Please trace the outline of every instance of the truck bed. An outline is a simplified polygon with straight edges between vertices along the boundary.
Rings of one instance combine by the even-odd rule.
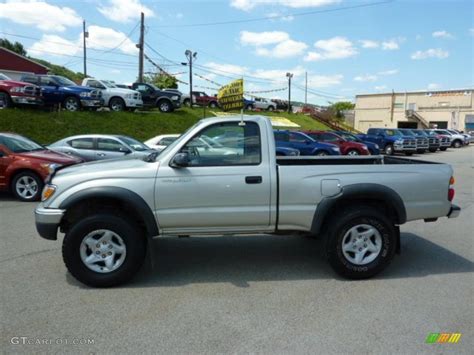
[[[295,165],[293,166],[310,165],[384,165],[407,164],[441,164],[439,163],[401,157],[387,156],[378,155],[376,156],[361,156],[357,157],[349,156],[342,156],[336,157],[330,156],[326,157],[306,156],[293,157],[277,156],[277,164],[282,166]]]

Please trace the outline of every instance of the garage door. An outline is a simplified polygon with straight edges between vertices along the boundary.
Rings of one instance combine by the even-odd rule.
[[[466,132],[470,131],[474,131],[474,115],[468,114],[465,117],[465,130]]]

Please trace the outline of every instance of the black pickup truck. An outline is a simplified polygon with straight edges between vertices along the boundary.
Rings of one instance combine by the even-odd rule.
[[[140,92],[142,96],[143,104],[146,107],[156,107],[162,112],[171,112],[181,106],[181,97],[177,94],[173,92],[164,91],[152,84],[144,83],[135,83],[132,85],[132,89]]]

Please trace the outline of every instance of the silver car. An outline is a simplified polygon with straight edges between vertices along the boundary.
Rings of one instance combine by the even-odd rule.
[[[130,137],[122,135],[108,135],[90,134],[88,135],[80,135],[68,137],[58,141],[48,146],[48,148],[54,151],[60,152],[79,157],[86,161],[90,161],[106,159],[118,158],[126,156],[133,157],[143,157],[155,151],[144,144]]]

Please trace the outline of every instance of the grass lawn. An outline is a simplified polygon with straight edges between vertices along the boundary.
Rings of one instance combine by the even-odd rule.
[[[160,134],[173,133],[181,133],[191,126],[203,117],[204,112],[203,108],[182,108],[172,113],[166,114],[155,111],[148,113],[114,112],[91,112],[87,111],[77,112],[48,112],[39,110],[15,109],[0,110],[0,132],[14,132],[30,138],[43,144],[48,144],[72,135],[97,133],[110,134],[121,134],[128,135],[142,141]],[[301,126],[301,129],[328,129],[319,123],[304,115],[282,113],[269,113],[265,112],[264,115],[285,117]],[[206,108],[206,117],[214,115]],[[248,112],[252,114],[258,113]]]

